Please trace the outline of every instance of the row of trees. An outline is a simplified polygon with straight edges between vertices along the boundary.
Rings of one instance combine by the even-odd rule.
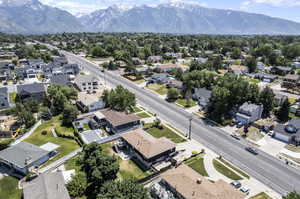
[[[149,199],[148,192],[142,185],[135,184],[132,180],[125,180],[121,181],[117,180],[117,175],[119,171],[119,166],[118,161],[116,157],[107,155],[103,150],[100,144],[92,143],[93,144],[83,146],[83,151],[77,163],[82,169],[73,176],[72,181],[68,183],[67,187],[72,198],[73,197],[81,197],[85,195],[89,198],[98,199],[113,199],[118,198],[123,199],[127,198],[138,199]]]

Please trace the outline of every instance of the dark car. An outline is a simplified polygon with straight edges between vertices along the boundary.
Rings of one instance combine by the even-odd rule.
[[[246,147],[245,149],[251,153],[255,155],[258,155],[258,152],[255,148],[251,147]]]
[[[230,183],[231,185],[237,189],[239,189],[241,187],[241,183],[238,181],[234,181]]]

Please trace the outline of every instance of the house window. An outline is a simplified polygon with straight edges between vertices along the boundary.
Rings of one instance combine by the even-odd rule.
[[[85,84],[87,83],[82,83],[83,86],[87,85]]]

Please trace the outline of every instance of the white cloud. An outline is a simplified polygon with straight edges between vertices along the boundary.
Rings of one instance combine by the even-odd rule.
[[[247,0],[242,3],[240,7],[242,8],[240,9],[245,9],[249,7],[250,6],[258,4],[265,4],[270,5],[276,7],[289,7],[300,6],[300,0]]]

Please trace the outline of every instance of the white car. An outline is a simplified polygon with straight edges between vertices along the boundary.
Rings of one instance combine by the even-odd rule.
[[[249,188],[244,187],[240,188],[240,190],[241,192],[246,194],[247,196],[249,194],[250,190]]]

